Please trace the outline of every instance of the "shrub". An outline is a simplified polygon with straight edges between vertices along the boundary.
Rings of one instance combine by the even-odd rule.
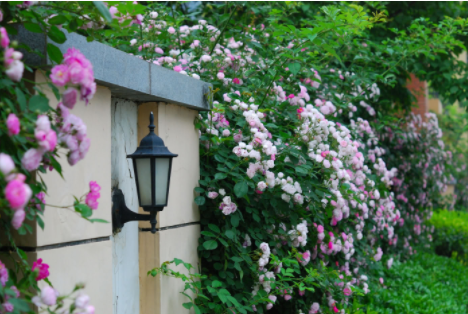
[[[436,253],[443,256],[452,257],[464,263],[468,262],[468,212],[442,210],[434,214],[432,218],[428,221],[428,225],[432,225],[435,230],[434,234],[435,248]]]
[[[433,32],[425,21],[417,20],[410,29],[412,36],[403,31],[397,39],[369,47],[363,31],[380,20],[364,15],[361,7],[349,5],[323,7],[322,14],[297,27],[284,24],[282,10],[268,7],[269,18],[251,25],[239,7],[229,4],[218,18],[188,22],[183,18],[175,19],[172,10],[154,3],[157,19],[145,14],[148,25],[130,36],[126,50],[149,62],[213,84],[213,111],[201,113],[194,124],[200,131],[201,177],[195,201],[200,207],[202,231],[198,249],[202,262],[201,281],[195,291],[198,297],[185,305],[201,313],[245,313],[254,309],[260,313],[294,313],[302,311],[328,313],[347,312],[354,295],[369,292],[368,280],[371,269],[380,267],[380,259],[391,265],[388,249],[407,255],[415,253],[413,246],[428,239],[424,224],[446,183],[445,165],[450,159],[440,139],[441,133],[435,116],[391,119],[378,109],[381,101],[380,88],[395,83],[396,67],[417,55],[434,53],[421,38],[425,38],[440,47],[450,43]],[[229,24],[235,13],[235,25]]]

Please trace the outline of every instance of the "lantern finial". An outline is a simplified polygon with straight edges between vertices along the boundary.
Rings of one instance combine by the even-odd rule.
[[[154,133],[155,126],[154,123],[154,116],[152,111],[150,114],[150,125],[148,126],[150,130],[150,133]]]

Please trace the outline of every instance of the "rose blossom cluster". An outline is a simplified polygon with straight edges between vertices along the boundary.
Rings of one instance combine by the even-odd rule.
[[[44,155],[48,152],[53,152],[57,144],[57,136],[56,131],[52,130],[50,121],[48,116],[43,115],[39,115],[36,122],[35,134],[35,138],[38,144],[38,148],[30,148],[24,155],[22,159],[22,164],[25,169],[29,171],[32,171],[37,169],[43,160]]]
[[[229,215],[233,213],[237,210],[237,205],[233,202],[231,201],[231,197],[229,196],[225,196],[223,199],[222,203],[219,205],[219,209],[221,210],[224,215]]]
[[[96,91],[96,84],[94,80],[94,74],[91,62],[77,49],[70,47],[64,55],[64,59],[62,64],[54,66],[51,71],[50,78],[55,85],[62,87],[68,87],[63,94],[63,105],[71,110],[76,103],[78,94],[80,95],[80,99],[88,104],[89,100],[92,99]]]
[[[36,282],[37,281],[47,278],[49,275],[49,265],[45,263],[43,263],[41,258],[39,259],[33,263],[32,270],[33,271],[37,269],[38,270],[38,274],[36,278]]]
[[[0,27],[0,45],[4,50],[4,65],[6,69],[5,74],[12,80],[16,82],[20,81],[23,75],[24,69],[24,64],[20,61],[23,56],[21,52],[17,51],[10,47],[10,40],[7,32],[4,27]]]
[[[353,118],[362,113],[372,117],[376,113],[371,104],[379,99],[380,91],[376,83],[365,86],[353,83],[351,90],[342,91],[327,80],[328,74],[319,75],[318,71],[311,69],[303,72],[304,77],[295,82],[293,76],[282,77],[272,84],[272,88],[266,99],[272,103],[271,110],[278,103],[286,102],[296,110],[299,122],[286,119],[288,124],[295,125],[294,138],[287,141],[265,128],[268,123],[282,122],[283,116],[260,109],[254,98],[241,93],[238,89],[248,78],[244,71],[264,71],[266,63],[254,50],[233,38],[221,40],[208,55],[211,45],[204,45],[200,39],[220,32],[202,20],[194,27],[182,26],[177,29],[162,21],[154,21],[144,28],[145,32],[167,33],[176,43],[189,45],[193,51],[185,52],[175,45],[170,47],[167,54],[155,43],[143,42],[138,46],[138,40],[132,40],[131,45],[137,45],[139,51],[154,49],[158,56],[150,57],[147,61],[196,78],[205,73],[205,78],[222,81],[222,100],[213,102],[215,113],[202,116],[202,132],[218,138],[219,142],[233,144],[232,152],[241,160],[247,161],[246,178],[255,182],[256,194],[271,193],[279,194],[286,203],[306,210],[319,207],[323,213],[331,213],[331,218],[322,225],[314,224],[317,229],[318,241],[310,246],[312,251],[305,250],[298,259],[304,267],[317,258],[328,264],[338,252],[344,255],[346,262],[341,265],[336,264],[342,280],[339,284],[345,298],[351,296],[351,285],[360,285],[365,293],[369,292],[367,278],[363,273],[370,261],[356,255],[355,246],[364,241],[362,250],[377,261],[382,260],[384,253],[378,244],[381,239],[394,247],[399,242],[394,228],[403,226],[406,219],[416,222],[412,232],[419,235],[423,230],[423,218],[416,214],[416,206],[428,205],[427,193],[410,196],[404,193],[406,186],[397,183],[397,189],[402,190],[398,196],[382,190],[380,182],[388,189],[401,179],[400,171],[404,172],[411,168],[410,163],[400,162],[400,169],[388,169],[384,149],[377,146],[381,136],[376,135],[369,122],[361,117]],[[308,150],[308,160],[300,159],[296,166],[312,162],[322,175],[322,184],[328,191],[319,202],[307,196],[311,191],[303,191],[301,178],[285,177],[282,172],[274,173],[275,161],[280,156],[285,163],[292,163],[288,155],[291,147]],[[308,227],[311,223],[304,220],[299,226],[285,227],[288,220],[285,216],[278,229],[290,230],[289,245],[293,247],[306,246]],[[259,261],[259,281],[254,287],[253,295],[261,288],[269,293],[269,280],[265,280],[265,268],[269,261],[269,245],[263,242],[261,248],[264,253]],[[335,69],[329,70],[337,79],[351,81],[357,78],[356,74]],[[246,127],[237,130],[225,117],[244,116]],[[337,313],[339,304],[329,293],[326,299],[330,310]],[[282,232],[272,236],[279,246],[289,244]],[[411,202],[414,209],[403,217],[402,201]],[[416,126],[401,142],[418,139]],[[441,161],[439,166],[428,167],[425,180],[429,180],[431,168],[438,173],[443,170]],[[321,305],[314,301],[308,313],[318,313]],[[277,297],[271,294],[265,308],[271,309]],[[341,115],[351,122],[347,126],[335,121]],[[214,199],[219,195],[212,186],[207,198]],[[220,210],[233,203],[230,197],[221,203]],[[279,291],[274,293],[289,299],[291,291]],[[268,34],[264,32],[251,37],[254,42],[260,37],[267,38]],[[288,47],[277,47],[278,51],[290,49],[297,43],[289,43]],[[410,238],[405,238],[404,242],[411,252]],[[208,149],[213,146],[207,141],[201,143]],[[197,38],[190,36],[193,29],[197,30]],[[436,158],[429,157],[429,162],[437,162]],[[386,260],[391,267],[393,258]],[[268,258],[263,258],[268,247]],[[428,127],[437,130],[433,123]],[[366,224],[370,224],[370,232],[366,228]],[[444,182],[439,182],[438,186],[443,187]]]
[[[13,304],[9,302],[9,299],[13,297],[5,293],[4,296],[4,301],[5,302],[0,305],[0,313],[10,313],[14,311],[14,306]],[[8,270],[2,262],[0,260],[0,283],[2,287],[5,287],[7,282],[9,278]],[[15,298],[19,298],[20,294],[16,286],[7,287],[15,292]]]
[[[56,118],[56,123],[59,130],[58,141],[70,150],[67,155],[69,164],[73,166],[74,165],[85,157],[90,147],[90,140],[87,136],[87,127],[80,118],[70,113],[67,107],[66,107],[60,102],[57,108],[58,114]]]
[[[2,173],[6,176],[7,184],[4,190],[5,197],[10,207],[14,211],[13,217],[11,223],[14,229],[19,229],[23,223],[26,215],[24,208],[28,203],[32,195],[32,190],[26,182],[25,184],[26,176],[20,173],[16,174],[17,173],[4,172]],[[1,158],[5,160],[1,161],[4,163],[6,158],[7,162],[13,165],[13,167],[9,168],[13,171],[14,165],[13,161],[7,159],[12,159],[7,154],[2,154]]]
[[[94,210],[98,208],[98,200],[100,197],[100,192],[101,188],[97,182],[92,180],[89,184],[90,190],[88,194],[86,196],[85,202],[90,208]]]

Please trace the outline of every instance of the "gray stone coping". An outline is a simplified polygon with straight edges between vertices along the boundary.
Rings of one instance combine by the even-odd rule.
[[[210,110],[207,97],[211,84],[183,75],[169,69],[158,66],[96,41],[88,42],[85,37],[75,33],[66,33],[67,41],[62,44],[55,44],[64,54],[68,48],[74,47],[78,49],[92,62],[95,78],[98,84],[109,88],[113,96],[140,102],[161,101],[180,105],[200,111]],[[28,44],[32,50],[37,50],[47,57],[46,49],[48,38],[43,34],[32,33],[21,26],[17,26],[18,34],[12,37],[22,43]],[[25,63],[32,67],[50,65],[51,61],[46,57],[41,57],[35,53],[23,51]]]

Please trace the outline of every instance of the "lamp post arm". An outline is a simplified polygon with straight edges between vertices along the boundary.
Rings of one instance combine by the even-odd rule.
[[[154,234],[156,231],[156,226],[157,222],[156,218],[157,210],[150,211],[150,214],[148,215],[136,213],[131,210],[126,206],[125,199],[124,195],[120,189],[114,189],[113,191],[112,200],[113,204],[112,209],[112,220],[113,224],[114,234],[119,232],[123,227],[125,223],[132,221],[149,221],[151,224],[151,232]]]

